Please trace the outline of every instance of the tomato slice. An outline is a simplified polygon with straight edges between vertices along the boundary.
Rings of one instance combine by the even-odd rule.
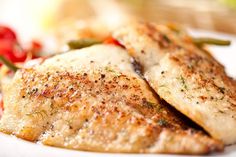
[[[31,41],[31,46],[30,50],[35,53],[36,53],[42,50],[42,44],[39,42],[35,40]]]
[[[105,40],[103,43],[108,44],[113,44],[121,47],[124,48],[124,46],[115,39],[113,37],[109,37],[106,39]]]

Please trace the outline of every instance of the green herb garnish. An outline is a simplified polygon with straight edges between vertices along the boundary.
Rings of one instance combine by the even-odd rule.
[[[150,109],[152,109],[157,105],[154,103],[149,101],[145,101],[144,104],[144,106]]]
[[[168,43],[170,43],[171,42],[169,38],[164,34],[162,34],[163,39]]]
[[[168,26],[167,27],[171,30],[178,34],[181,33],[182,30],[175,24],[171,23],[170,23],[166,25]]]
[[[13,64],[13,63],[8,60],[3,56],[0,56],[0,62],[1,62],[8,67],[8,68],[14,72],[16,72],[19,68]]]
[[[179,77],[179,78],[184,89],[187,90],[188,88],[186,84],[185,80],[182,75]]]
[[[30,116],[35,117],[36,115],[37,119],[39,117],[41,117],[43,120],[45,116],[48,116],[46,111],[45,110],[42,110],[38,111],[34,111],[30,113],[26,113],[26,116],[28,116],[32,117]]]
[[[212,38],[207,38],[201,37],[203,38],[192,38],[193,41],[196,45],[201,46],[205,44],[214,45],[225,46],[229,46],[231,43],[232,42],[228,40],[224,40]]]
[[[158,113],[162,112],[163,109],[164,111],[164,108],[160,105],[156,107],[156,112]]]
[[[115,70],[108,66],[106,66],[105,69],[106,71],[115,73]]]
[[[95,44],[97,44],[102,43],[102,42],[95,39],[89,38],[82,38],[84,39],[73,40],[69,41],[68,44],[69,48],[72,49],[78,49],[91,46]]]
[[[163,126],[169,125],[168,124],[168,122],[164,119],[159,119],[158,121],[158,125]]]

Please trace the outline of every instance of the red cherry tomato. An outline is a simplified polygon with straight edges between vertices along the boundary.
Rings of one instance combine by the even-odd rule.
[[[15,33],[9,28],[5,26],[0,26],[0,39],[6,39],[14,41],[18,40],[17,39],[17,37]]]
[[[13,30],[5,26],[1,26],[0,24],[0,54],[11,62],[13,63],[18,62],[25,62],[26,60],[38,58],[38,53],[42,50],[42,46],[38,41],[32,40],[31,43],[30,47],[26,48],[23,48],[19,43],[17,39],[17,37]],[[0,62],[0,68],[2,64]]]
[[[41,50],[42,48],[42,47],[41,43],[35,40],[34,39],[31,43],[31,49],[33,52],[37,52]]]
[[[11,53],[13,50],[14,42],[4,39],[0,39],[0,55],[4,55],[6,53]]]
[[[124,46],[117,41],[117,40],[112,37],[108,37],[103,43],[108,44],[113,44],[121,47],[124,48]]]
[[[27,56],[25,51],[21,48],[20,49],[19,45],[8,40],[3,39],[2,41],[0,38],[0,55],[3,55],[4,57],[12,62],[21,62],[25,60]]]
[[[12,51],[14,58],[12,61],[13,62],[22,62],[26,60],[27,56],[27,52],[21,48],[22,47],[18,44],[15,44],[13,48],[13,53]]]

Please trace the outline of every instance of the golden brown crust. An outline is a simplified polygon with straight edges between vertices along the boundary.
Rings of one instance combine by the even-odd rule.
[[[191,154],[204,154],[214,151],[223,151],[223,144],[216,140],[210,138],[200,131],[189,128],[175,113],[170,110],[156,98],[144,80],[132,71],[132,66],[129,64],[130,58],[125,51],[114,46],[95,46],[90,48],[85,49],[55,57],[45,61],[42,65],[27,69],[23,69],[17,72],[13,80],[5,90],[4,94],[5,110],[3,116],[0,122],[0,129],[6,132],[28,140],[42,142],[43,144],[73,149],[106,152],[150,153],[168,153]],[[109,59],[109,55],[117,57]],[[105,56],[101,57],[101,50]],[[103,63],[106,58],[107,63]]]
[[[235,120],[236,115],[235,95],[236,91],[235,81],[228,77],[224,71],[224,67],[203,49],[200,48],[193,43],[191,39],[184,31],[173,29],[164,25],[158,25],[146,23],[135,23],[135,24],[124,27],[117,30],[112,35],[128,50],[130,55],[134,57],[144,68],[143,73],[151,86],[154,88],[158,95],[187,116],[196,122],[215,138],[223,140],[227,144],[236,143],[236,118]],[[188,88],[185,82],[189,82],[191,90],[187,90]],[[220,128],[221,125],[226,125],[223,129]],[[166,78],[161,77],[166,75]],[[200,112],[197,110],[203,110]]]
[[[191,37],[181,28],[177,28],[173,29],[173,28],[167,25],[159,25],[152,23],[142,23],[134,23],[121,28],[113,32],[113,37],[119,41],[128,50],[129,54],[133,57],[143,66],[145,70],[154,65],[159,64],[160,60],[168,53],[173,53],[177,51],[182,50],[189,52],[193,52],[207,57],[211,59],[221,66],[223,70],[224,67],[219,63],[210,55],[208,51],[202,48],[197,47],[193,42]]]
[[[218,139],[222,139],[226,144],[234,143],[236,137],[234,128],[236,127],[236,100],[235,93],[236,91],[232,81],[225,73],[221,67],[213,61],[208,58],[192,53],[188,53],[181,51],[166,56],[160,61],[160,66],[152,67],[145,75],[153,87],[161,97],[174,106],[183,113],[199,124],[201,126],[214,137]],[[218,127],[223,126],[225,127]]]

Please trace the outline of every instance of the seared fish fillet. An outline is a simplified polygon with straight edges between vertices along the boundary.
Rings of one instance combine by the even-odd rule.
[[[212,56],[195,46],[188,35],[183,32],[176,31],[163,25],[159,25],[139,23],[119,29],[114,34],[115,38],[128,49],[130,55],[132,55],[143,67],[143,73],[148,82],[158,95],[184,114],[202,127],[213,137],[217,139],[223,140],[225,144],[231,144],[236,142],[236,86],[232,79],[227,76],[222,65],[215,60]]]
[[[135,73],[132,64],[129,63],[131,59],[125,50],[116,46],[106,45],[97,45],[90,47],[56,56],[47,60],[40,65],[32,68],[18,70],[11,83],[4,87],[4,113],[0,122],[0,130],[5,133],[12,134],[24,139],[32,141],[38,141],[47,145],[55,146],[73,149],[106,152],[150,153],[171,153],[194,154],[204,154],[213,151],[218,151],[223,150],[223,144],[219,141],[210,138],[202,132],[189,128],[166,104],[162,104],[152,92],[144,80]]]

